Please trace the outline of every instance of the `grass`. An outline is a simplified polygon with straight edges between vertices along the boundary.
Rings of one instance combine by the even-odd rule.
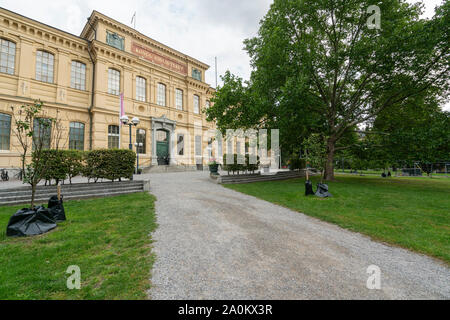
[[[145,192],[108,198],[64,202],[67,221],[58,224],[57,228],[44,235],[22,238],[7,238],[5,232],[9,217],[22,207],[0,207],[0,299],[146,299],[152,265],[155,257],[151,252],[151,239],[149,234],[157,227],[154,209],[154,197]],[[78,265],[81,270],[81,290],[69,290],[66,285],[67,278],[71,275],[65,272],[70,265]]]
[[[263,182],[235,185],[226,185],[226,187],[238,191],[278,204],[351,230],[365,234],[375,239],[403,247],[441,259],[450,264],[450,179],[382,178],[371,176],[359,176],[339,175],[334,182],[329,183],[330,191],[334,197],[326,199],[304,196],[304,179],[296,179],[283,181]],[[314,177],[313,182],[315,186],[318,178]]]

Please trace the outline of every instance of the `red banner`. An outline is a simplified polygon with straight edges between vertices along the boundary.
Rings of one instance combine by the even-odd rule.
[[[131,47],[131,51],[135,54],[151,62],[159,65],[169,69],[176,72],[186,75],[188,74],[187,66],[179,63],[169,58],[163,56],[155,52],[148,48],[146,48],[138,44],[133,42]]]

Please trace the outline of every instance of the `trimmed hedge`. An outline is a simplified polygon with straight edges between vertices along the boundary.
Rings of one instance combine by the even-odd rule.
[[[257,170],[258,170],[260,162],[259,156],[257,156],[257,164],[250,164],[249,162],[250,158],[249,154],[245,155],[245,161],[244,159],[244,155],[242,155],[234,154],[233,157],[234,161],[230,164],[227,163],[227,155],[226,153],[223,157],[223,167],[222,165],[223,170],[224,170],[228,171],[228,175],[231,172],[235,173],[236,171],[239,175],[240,172],[253,172]],[[238,164],[238,159],[240,163],[241,162],[244,162],[244,164]],[[240,158],[237,157],[239,156]]]
[[[87,152],[85,158],[85,169],[83,175],[96,181],[100,178],[111,180],[121,180],[122,178],[131,179],[134,173],[136,158],[136,154],[134,151],[126,149],[101,149]]]
[[[48,182],[54,180],[56,184],[67,179],[71,182],[72,178],[81,174],[91,180],[98,181],[98,179],[121,180],[122,178],[131,179],[134,172],[136,157],[136,153],[130,150],[114,149],[105,149],[89,151],[67,150],[43,150],[42,157],[42,163],[45,163],[46,169],[46,173],[43,178]]]

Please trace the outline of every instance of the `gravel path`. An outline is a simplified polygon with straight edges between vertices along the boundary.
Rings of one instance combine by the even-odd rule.
[[[450,269],[440,262],[425,256],[373,241],[366,237],[287,209],[225,188],[210,181],[208,174],[203,172],[150,174],[152,193],[157,197],[156,210],[159,227],[153,235],[155,252],[157,257],[153,270],[152,287],[149,294],[152,299],[419,299],[450,299]],[[370,290],[365,286],[369,276],[366,272],[369,265],[377,265],[381,270],[381,290]]]

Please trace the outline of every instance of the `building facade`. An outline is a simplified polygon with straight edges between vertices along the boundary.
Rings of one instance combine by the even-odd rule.
[[[20,168],[20,146],[14,134],[14,117],[22,105],[32,104],[39,99],[45,104],[41,117],[57,118],[61,124],[62,148],[85,150],[105,148],[129,148],[129,126],[120,125],[121,102],[125,115],[131,119],[138,116],[140,123],[132,129],[132,142],[143,143],[138,149],[140,166],[146,167],[165,164],[194,166],[207,163],[211,154],[208,148],[215,125],[206,121],[204,109],[209,107],[214,90],[205,81],[205,75],[208,65],[168,47],[96,11],[91,14],[80,36],[68,33],[4,9],[0,7],[0,168]]]

